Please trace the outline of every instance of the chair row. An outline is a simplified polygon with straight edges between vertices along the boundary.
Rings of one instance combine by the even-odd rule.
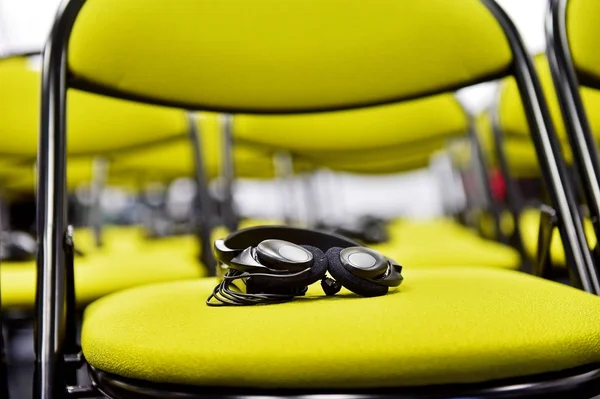
[[[220,161],[229,180],[252,162],[226,150],[263,148],[263,160],[281,149],[293,154],[296,164],[371,173],[410,169],[426,164],[431,153],[446,146],[448,139],[463,138],[482,146],[489,160],[497,156],[505,182],[513,176],[501,161],[513,134],[507,127],[477,131],[451,93],[460,87],[513,74],[522,105],[515,105],[525,118],[536,157],[548,194],[536,250],[544,246],[543,239],[557,225],[564,262],[576,286],[596,295],[600,292],[593,253],[589,249],[575,186],[560,148],[564,135],[555,132],[552,117],[558,110],[547,106],[538,75],[510,20],[493,1],[464,0],[458,6],[432,0],[417,3],[382,1],[377,6],[361,7],[354,1],[319,3],[317,14],[314,3],[295,0],[278,9],[263,1],[183,2],[147,1],[71,0],[62,8],[45,50],[41,99],[41,133],[37,167],[38,228],[37,303],[38,324],[35,393],[41,399],[83,393],[76,387],[75,371],[84,359],[94,382],[88,393],[119,397],[179,394],[191,397],[217,392],[222,396],[237,395],[241,387],[249,395],[288,395],[337,391],[386,395],[464,395],[495,396],[518,382],[522,394],[588,394],[597,389],[600,330],[592,321],[600,312],[597,296],[517,271],[521,262],[515,250],[482,239],[450,218],[425,224],[400,221],[391,225],[392,239],[376,248],[406,265],[406,282],[398,293],[371,299],[304,300],[266,308],[208,309],[202,300],[216,283],[214,277],[159,284],[124,290],[90,304],[83,318],[81,351],[74,337],[73,298],[81,299],[83,271],[114,260],[90,255],[98,265],[81,265],[86,259],[73,258],[66,218],[67,166],[73,157],[119,152],[112,163],[127,170],[194,170],[200,188],[206,187],[210,129],[201,127],[193,147],[171,138],[188,135],[190,114],[172,108],[223,113],[226,146]],[[152,115],[172,115],[179,128],[163,127],[146,117],[144,126],[126,126],[124,116],[113,130],[106,123],[135,102],[145,103]],[[85,96],[128,104],[103,114],[99,123],[77,127],[75,107]],[[213,209],[206,195],[200,205],[203,246],[211,241]],[[593,169],[578,161],[587,174],[582,183],[593,221]],[[524,207],[510,203],[507,208],[517,214],[512,227],[525,241]],[[575,160],[594,159],[595,149],[572,144]],[[143,266],[150,251],[138,247],[128,264]],[[593,2],[570,0],[569,5],[587,14]],[[393,329],[398,329],[409,346],[398,346]],[[215,347],[212,327],[225,332]],[[81,113],[87,117],[98,108],[83,104]],[[171,252],[163,261],[170,269],[177,263]],[[125,273],[121,266],[106,275],[108,280]],[[246,338],[265,335],[273,338],[265,341]],[[314,340],[335,334],[336,340]],[[30,268],[27,284],[35,280]],[[229,228],[238,228],[235,216]]]

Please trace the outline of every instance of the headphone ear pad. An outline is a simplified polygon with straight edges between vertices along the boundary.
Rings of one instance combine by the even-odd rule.
[[[324,278],[328,268],[327,259],[323,251],[318,248],[306,245],[300,245],[304,248],[311,252],[314,260],[309,272],[297,277],[277,277],[257,276],[251,277],[248,281],[247,290],[254,292],[285,293],[292,292],[296,292]]]
[[[346,288],[356,294],[366,297],[372,297],[385,295],[388,291],[388,287],[361,278],[354,275],[344,267],[341,262],[340,253],[343,248],[333,247],[327,251],[326,255],[329,266],[329,272],[333,278]]]

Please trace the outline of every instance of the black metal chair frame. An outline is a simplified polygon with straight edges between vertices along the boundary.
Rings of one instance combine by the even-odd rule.
[[[475,152],[474,162],[481,179],[482,186],[484,192],[485,200],[487,204],[487,209],[482,209],[479,211],[491,214],[494,226],[495,239],[504,244],[510,244],[510,238],[505,235],[501,226],[501,222],[503,207],[494,197],[492,193],[490,178],[488,173],[490,168],[485,156],[483,147],[479,138],[474,118],[470,115],[469,120],[469,129],[468,136]],[[483,235],[483,231],[479,233]]]
[[[573,152],[574,165],[581,180],[584,195],[596,237],[600,239],[600,157],[585,110],[579,90],[580,82],[595,88],[600,88],[598,81],[586,76],[578,76],[573,63],[568,38],[566,22],[568,0],[550,0],[546,22],[547,53],[552,77],[555,89],[565,124],[568,139]],[[594,252],[597,272],[599,267],[600,257],[600,246],[596,245]]]
[[[85,361],[74,339],[74,318],[70,315],[74,306],[72,238],[67,225],[66,212],[66,88],[70,87],[132,100],[193,109],[193,104],[164,103],[151,98],[138,97],[81,81],[67,71],[67,43],[75,20],[86,0],[72,0],[62,4],[44,51],[38,191],[38,264],[36,354],[36,365],[33,390],[36,399],[92,396],[113,386],[120,386],[124,397],[156,397],[151,383],[140,381],[127,388],[120,378],[92,370],[95,387],[76,387],[75,371]],[[481,0],[502,26],[513,53],[512,72],[517,80],[534,140],[546,184],[556,211],[569,265],[573,265],[573,272],[580,287],[596,294],[600,292],[600,287],[581,221],[573,190],[568,180],[560,148],[533,64],[514,25],[501,8],[492,0]],[[472,393],[479,397],[499,397],[498,393],[512,391],[513,395],[536,394],[528,388],[540,378],[533,376],[516,386],[505,381],[498,382],[492,390],[481,390],[472,385],[460,387],[461,394]],[[545,398],[554,393],[564,393],[563,379],[574,376],[571,370],[553,375],[544,392]],[[587,387],[586,395],[599,391],[598,370],[586,373],[576,373]],[[440,387],[423,387],[421,393],[439,394]],[[230,397],[241,391],[222,387],[223,395]],[[387,396],[402,396],[401,389],[392,389]],[[310,394],[335,394],[329,391],[310,390]],[[444,395],[452,397],[451,389],[441,388]],[[451,91],[459,87],[448,87],[441,91]],[[276,395],[295,396],[282,391]],[[209,390],[204,396],[215,397]],[[578,393],[579,385],[572,389]]]

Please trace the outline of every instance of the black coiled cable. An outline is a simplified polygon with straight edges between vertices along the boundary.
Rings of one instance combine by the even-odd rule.
[[[222,281],[216,286],[206,301],[207,306],[245,306],[261,304],[277,304],[291,301],[297,296],[303,296],[307,291],[309,287],[305,287],[292,294],[270,293],[266,292],[254,293],[245,293],[236,286],[236,282],[241,282],[245,287],[246,283],[245,280],[254,277],[292,278],[297,277],[309,272],[311,268],[308,268],[299,272],[285,275],[268,273],[252,273],[229,269],[225,274]]]

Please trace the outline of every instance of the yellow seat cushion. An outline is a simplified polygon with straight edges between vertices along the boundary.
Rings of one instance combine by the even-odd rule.
[[[527,252],[532,259],[537,259],[538,238],[539,232],[540,211],[536,209],[527,209],[521,212],[520,221],[519,220],[523,244]],[[558,229],[554,230],[550,250],[550,256],[553,264],[557,266],[566,266],[566,263],[564,250]],[[595,246],[596,240],[592,223],[589,219],[584,219],[584,229],[591,249]]]
[[[205,305],[205,300],[215,285],[216,279],[161,284],[132,289],[103,298],[89,306],[85,312],[82,333],[83,354],[92,367],[121,376],[156,382],[209,386],[226,386],[306,388],[347,388],[469,383],[562,370],[600,361],[600,298],[569,287],[513,271],[479,268],[453,268],[441,270],[417,270],[406,264],[404,282],[396,292],[382,297],[360,298],[345,291],[333,298],[324,298],[317,283],[307,296],[285,304],[250,307],[213,308]]]
[[[68,150],[70,154],[81,154],[100,153],[165,139],[169,137],[186,136],[188,131],[187,120],[184,111],[105,97],[75,90],[68,90]],[[31,65],[32,61],[24,56],[0,60],[0,141],[4,153],[35,156],[38,148],[41,75],[37,67]]]
[[[477,82],[507,72],[511,64],[511,52],[501,28],[489,10],[478,0],[461,1],[459,5],[445,0],[405,3],[394,0],[377,0],[365,7],[363,0],[319,2],[315,9],[315,3],[302,0],[287,0],[284,7],[276,6],[269,0],[186,1],[142,0],[123,2],[119,0],[92,0],[85,3],[74,24],[69,44],[69,68],[75,76],[100,86],[161,101],[193,105],[191,109],[213,109],[246,111],[312,111],[382,103]],[[162,26],[174,29],[157,29],[157,17]],[[127,27],[136,25],[135,33]]]
[[[443,94],[395,104],[345,111],[292,115],[236,115],[233,121],[235,138],[239,140],[272,147],[289,149],[295,153],[311,155],[316,151],[328,152],[347,151],[362,151],[374,149],[384,150],[420,141],[438,140],[465,134],[468,127],[468,117],[457,99],[451,94]]]
[[[119,290],[145,284],[167,281],[198,278],[204,276],[206,272],[205,267],[200,264],[197,258],[197,243],[188,237],[177,241],[170,241],[159,243],[136,243],[124,244],[112,252],[107,250],[90,251],[83,257],[75,257],[76,296],[78,305],[83,306],[100,297]],[[3,262],[0,266],[0,273],[2,304],[3,309],[18,309],[33,310],[35,296],[36,268],[35,262],[18,263],[12,262]]]
[[[403,145],[372,148],[364,148],[353,150],[312,151],[300,154],[297,158],[319,166],[334,170],[354,173],[377,174],[395,173],[427,167],[429,165],[432,154],[447,147],[450,136],[445,137],[439,137]],[[376,131],[370,131],[366,136],[376,135]],[[465,134],[464,130],[459,134]]]
[[[435,268],[461,266],[476,266],[518,269],[522,263],[518,251],[508,246],[481,238],[473,231],[450,219],[443,218],[423,221],[399,220],[388,224],[390,239],[387,243],[371,245],[371,247],[392,258],[401,264],[413,268]]]
[[[147,232],[143,226],[136,225],[126,226],[107,225],[102,227],[101,233],[103,244],[101,247],[96,247],[94,232],[90,227],[78,228],[74,229],[74,241],[76,248],[86,253],[101,252],[110,252],[114,253],[121,252],[130,252],[135,250],[147,242],[146,236]]]

